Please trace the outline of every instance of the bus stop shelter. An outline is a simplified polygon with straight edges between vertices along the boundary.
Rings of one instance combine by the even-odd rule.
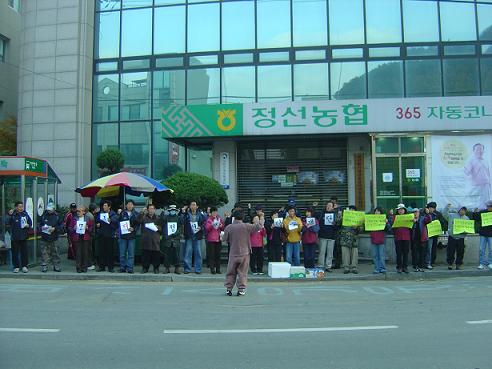
[[[46,160],[36,158],[21,156],[0,156],[0,185],[1,207],[0,213],[1,219],[0,238],[5,244],[6,238],[6,234],[9,230],[5,222],[8,210],[13,209],[15,201],[22,201],[33,222],[33,228],[30,232],[28,244],[29,260],[36,261],[38,252],[37,243],[37,218],[42,215],[47,205],[52,204],[56,208],[58,201],[58,186],[61,182],[59,178]]]

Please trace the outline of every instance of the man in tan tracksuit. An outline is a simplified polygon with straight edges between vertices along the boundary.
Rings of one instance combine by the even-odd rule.
[[[244,213],[239,210],[233,213],[234,222],[226,227],[223,236],[223,241],[228,242],[230,246],[229,258],[226,275],[226,280],[224,284],[227,296],[232,296],[232,288],[236,282],[238,290],[237,295],[240,296],[244,295],[247,284],[247,276],[249,265],[251,249],[250,242],[250,234],[259,231],[262,227],[264,223],[264,217],[261,213],[259,220],[254,224],[243,223]]]

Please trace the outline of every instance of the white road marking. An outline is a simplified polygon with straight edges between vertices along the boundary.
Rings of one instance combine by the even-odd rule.
[[[24,328],[0,328],[0,332],[10,332],[29,333],[59,333],[61,329],[44,329]]]
[[[344,327],[333,327],[311,328],[264,329],[241,329],[219,330],[165,330],[162,332],[165,334],[227,334],[250,333],[306,333],[348,331],[377,330],[397,329],[399,327],[395,325],[390,325],[388,326],[366,326]]]
[[[466,321],[467,324],[473,324],[471,325],[482,324],[492,324],[492,320],[482,320],[478,321]]]

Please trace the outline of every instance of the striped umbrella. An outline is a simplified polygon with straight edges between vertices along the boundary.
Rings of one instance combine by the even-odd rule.
[[[161,183],[149,177],[139,174],[127,172],[120,172],[120,173],[109,175],[95,180],[83,186],[76,189],[75,191],[81,194],[82,197],[92,197],[97,196],[102,197],[111,196],[119,193],[120,188],[123,188],[124,192],[132,195],[151,194],[149,193],[168,191],[173,192],[172,190]]]

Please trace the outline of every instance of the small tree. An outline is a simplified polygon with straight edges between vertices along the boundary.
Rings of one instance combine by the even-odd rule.
[[[192,201],[196,201],[200,208],[205,209],[209,206],[215,206],[219,207],[228,202],[228,197],[221,185],[215,180],[205,176],[193,173],[183,172],[179,172],[164,181],[164,184],[170,188],[173,189],[174,193],[170,195],[169,201],[176,203],[179,206],[187,205]]]
[[[164,179],[170,177],[179,172],[182,172],[182,168],[179,165],[175,164],[171,164],[163,168],[163,177]]]
[[[97,156],[96,163],[100,171],[101,176],[112,174],[120,172],[124,165],[124,156],[119,150],[115,149],[106,149]]]
[[[0,155],[16,155],[16,147],[17,125],[17,119],[13,117],[9,117],[0,122]]]

